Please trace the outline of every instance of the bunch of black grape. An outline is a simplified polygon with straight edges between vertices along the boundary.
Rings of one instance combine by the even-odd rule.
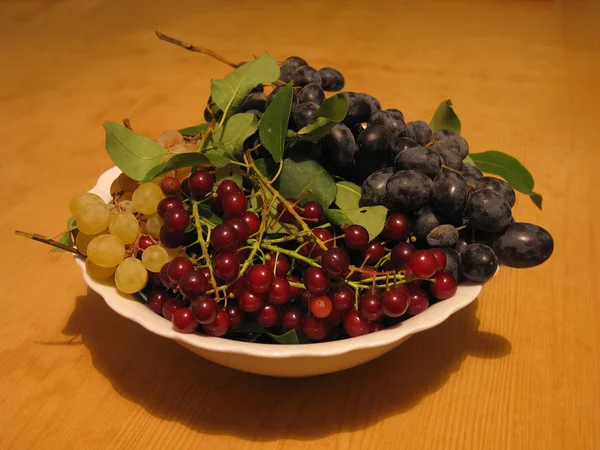
[[[513,188],[503,180],[485,175],[476,167],[463,161],[469,154],[469,143],[459,134],[444,129],[433,133],[427,122],[420,120],[407,122],[399,109],[382,109],[380,102],[368,93],[342,92],[348,99],[348,112],[342,123],[336,125],[323,139],[316,143],[301,142],[288,145],[287,156],[298,153],[319,161],[329,172],[362,185],[361,206],[385,205],[391,212],[402,213],[410,217],[412,225],[412,245],[418,248],[441,247],[447,255],[450,267],[459,282],[464,277],[477,282],[484,282],[493,276],[500,263],[512,267],[524,268],[539,265],[549,258],[553,251],[553,240],[549,233],[537,225],[515,222],[511,214],[516,198]],[[281,81],[294,81],[294,95],[289,127],[297,131],[312,121],[319,106],[325,98],[325,92],[342,90],[346,82],[341,72],[331,68],[316,69],[308,65],[304,59],[295,56],[287,59],[281,66]],[[262,114],[280,88],[276,88],[268,97],[262,92],[251,93],[239,109]],[[246,148],[258,147],[260,139],[258,133],[247,140]]]

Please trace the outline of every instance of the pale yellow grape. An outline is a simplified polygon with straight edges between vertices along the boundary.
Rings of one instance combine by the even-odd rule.
[[[162,247],[158,245],[153,245],[148,247],[143,251],[142,256],[142,262],[144,266],[148,271],[158,273],[165,264],[171,260],[171,259],[167,251]]]
[[[169,261],[170,261],[176,257],[179,256],[180,252],[180,248],[167,248],[162,245],[162,243],[159,243],[160,247],[162,248],[168,253],[169,257]]]
[[[121,200],[123,201],[119,201],[119,209],[122,211],[130,213],[133,213],[134,211],[132,202],[129,200]]]
[[[100,233],[109,225],[110,217],[110,213],[106,204],[101,204],[91,203],[84,206],[80,209],[75,217],[78,229],[83,233],[91,235]]]
[[[76,195],[76,196],[71,199],[69,207],[73,217],[77,216],[77,214],[82,207],[91,204],[97,204],[104,205],[105,203],[102,198],[95,194],[87,192]]]
[[[163,222],[161,218],[156,214],[148,219],[146,223],[146,232],[153,238],[157,240],[160,238],[160,230],[162,226]]]
[[[128,294],[136,293],[144,288],[148,280],[148,273],[142,262],[135,258],[131,257],[123,260],[117,267],[115,274],[115,282],[118,289],[122,292]]]
[[[163,132],[156,141],[158,144],[166,148],[169,148],[177,144],[183,143],[183,136],[179,131],[175,130],[168,130]]]
[[[104,234],[95,237],[87,246],[87,257],[95,264],[107,268],[116,266],[125,258],[125,247],[121,240],[116,236],[109,234]]]
[[[106,229],[101,232],[102,233],[92,235],[88,235],[84,233],[80,232],[77,235],[75,243],[77,248],[83,255],[87,255],[87,248],[92,239],[99,235],[104,234],[108,234],[108,230]]]
[[[116,267],[111,267],[107,268],[99,266],[91,262],[89,258],[87,258],[85,264],[87,273],[93,278],[100,280],[108,279],[115,273]]]
[[[125,212],[120,212],[111,217],[109,227],[109,232],[114,235],[120,238],[125,245],[133,243],[137,238],[140,230],[137,219],[133,214]]]
[[[133,194],[132,201],[134,210],[143,214],[151,215],[156,213],[158,204],[164,196],[159,186],[153,183],[145,183],[138,187]]]

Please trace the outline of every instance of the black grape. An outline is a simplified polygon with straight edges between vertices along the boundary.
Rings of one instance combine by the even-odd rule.
[[[462,159],[466,158],[469,153],[469,146],[467,142],[463,137],[456,133],[448,130],[440,130],[433,135],[433,139],[444,142],[446,146],[448,146],[454,149],[458,152]]]
[[[378,111],[381,111],[381,105],[379,101],[376,98],[369,94],[365,94],[363,93],[361,94],[370,107],[371,115]]]
[[[456,170],[461,171],[463,166],[463,162],[461,157],[457,150],[452,147],[447,145],[445,141],[439,141],[428,147],[440,154],[441,157],[444,164]]]
[[[459,267],[463,275],[467,278],[476,282],[482,283],[492,278],[498,268],[498,260],[493,250],[487,245],[479,243],[475,243],[469,245],[460,255]]]
[[[471,193],[467,202],[466,213],[469,220],[469,224],[473,227],[479,230],[491,233],[499,232],[505,229],[509,225],[511,217],[511,209],[509,204],[505,198],[500,194],[490,189],[484,189]]]
[[[363,152],[367,154],[377,154],[386,153],[386,161],[391,149],[392,133],[388,128],[381,126],[369,126],[359,134],[357,141],[359,152]]]
[[[322,156],[323,162],[333,170],[339,171],[344,169],[353,168],[356,153],[358,148],[354,137],[350,129],[345,124],[336,124],[321,141],[322,147]]]
[[[407,123],[408,132],[408,136],[415,141],[420,145],[424,146],[432,140],[432,131],[429,125],[425,121],[420,120],[416,121],[412,121]]]
[[[338,70],[329,67],[325,67],[318,71],[322,81],[322,86],[325,91],[340,91],[345,86],[345,81],[343,76]]]
[[[348,111],[346,116],[343,121],[344,124],[351,125],[366,122],[368,121],[371,114],[371,109],[369,104],[362,94],[360,94],[353,92],[343,92],[348,101]]]
[[[543,263],[552,255],[554,248],[554,244],[552,236],[543,228],[533,224],[516,222],[509,225],[504,232],[495,242],[493,248],[498,257],[500,263],[513,268],[527,268],[534,267]]]
[[[444,222],[444,218],[434,211],[432,209],[429,205],[425,206],[416,213],[413,219],[411,228],[417,239],[425,241],[428,234],[435,228]]]
[[[280,68],[280,79],[287,83],[293,79],[293,74],[296,69],[302,66],[307,65],[307,62],[301,58],[296,56],[293,56],[286,59]]]
[[[305,65],[297,68],[293,73],[293,77],[294,85],[299,86],[305,86],[312,83],[316,84],[321,86],[322,81],[320,76],[317,70],[310,66]]]
[[[307,102],[305,103],[301,103],[292,109],[292,116],[293,122],[297,130],[299,130],[306,126],[313,121],[316,113],[319,107],[316,103]]]
[[[322,153],[321,144],[320,142],[315,143],[308,141],[297,141],[287,145],[285,149],[285,158],[293,157],[297,155],[301,155],[309,158],[316,161],[320,159]]]
[[[411,139],[400,134],[395,134],[392,139],[392,158],[395,158],[400,152],[409,148],[418,147],[420,145],[415,141]]]
[[[432,184],[431,179],[422,173],[412,170],[401,170],[393,174],[388,181],[386,186],[387,196],[389,200],[396,210],[404,212],[414,212],[427,205],[430,196]]]
[[[373,173],[362,183],[361,190],[361,196],[360,205],[365,206],[388,205],[386,193],[386,185],[393,172],[393,168],[384,168],[386,169],[379,170]]]
[[[319,85],[311,83],[312,84],[308,84],[301,89],[298,95],[298,99],[300,103],[311,102],[320,105],[324,102],[325,96],[323,89]]]
[[[398,133],[399,137],[408,136],[408,129],[404,121],[403,116],[401,112],[396,110],[387,110],[383,111],[378,111],[373,114],[369,119],[368,126],[377,125],[382,125],[390,129],[395,135]]]
[[[505,197],[511,207],[515,205],[516,199],[515,192],[511,185],[503,180],[493,177],[486,176],[478,178],[475,182],[476,188],[477,190],[488,189],[494,190]]]
[[[480,169],[473,165],[468,163],[463,162],[463,166],[462,171],[463,176],[468,183],[473,184],[475,183],[475,180],[483,176],[483,174]]]
[[[461,216],[465,206],[470,189],[461,175],[450,171],[445,171],[436,177],[433,183],[431,195],[433,204],[436,209],[444,215],[452,218],[456,218]]]
[[[446,256],[446,266],[443,270],[453,275],[456,281],[460,283],[463,278],[462,274],[459,269],[459,262],[460,258],[458,252],[453,249],[448,247],[440,248]]]
[[[256,110],[262,112],[264,112],[266,108],[267,98],[262,92],[254,92],[249,94],[241,105],[236,108],[236,113],[240,113],[247,112],[251,110]]]
[[[397,154],[394,163],[397,170],[415,170],[421,172],[431,178],[434,178],[440,174],[442,170],[442,160],[438,153],[425,147],[418,146],[405,149]]]

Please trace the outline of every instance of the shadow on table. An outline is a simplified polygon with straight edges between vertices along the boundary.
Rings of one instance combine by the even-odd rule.
[[[83,344],[89,349],[94,366],[109,380],[120,395],[139,404],[152,414],[166,420],[176,421],[202,433],[231,435],[258,440],[272,440],[284,438],[311,439],[337,432],[363,429],[389,416],[402,413],[418,404],[424,397],[441,388],[453,372],[457,371],[467,355],[484,358],[500,358],[510,353],[512,344],[502,336],[478,331],[477,301],[452,316],[436,328],[417,334],[389,353],[369,363],[339,373],[304,379],[277,379],[243,373],[219,366],[197,356],[172,341],[152,334],[136,324],[114,313],[97,294],[90,290],[87,296],[78,297],[75,309],[63,333],[70,336],[81,335]]]

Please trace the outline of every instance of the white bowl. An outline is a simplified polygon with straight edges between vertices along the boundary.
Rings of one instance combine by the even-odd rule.
[[[174,340],[191,351],[211,361],[234,369],[257,374],[282,377],[306,377],[335,372],[356,366],[369,361],[391,350],[417,332],[431,328],[441,323],[454,313],[472,303],[481,291],[481,284],[461,284],[453,297],[435,304],[420,314],[393,327],[363,336],[331,342],[296,345],[285,345],[250,343],[196,334],[184,334],[177,332],[172,328],[171,323],[155,313],[133,297],[119,293],[112,283],[97,281],[87,275],[83,258],[75,256],[75,261],[82,270],[84,278],[89,287],[102,296],[109,307],[119,314],[139,324],[153,333]],[[100,176],[96,185],[91,191],[99,195],[107,201],[110,199],[110,188],[112,181],[122,172],[116,167],[107,171]]]

